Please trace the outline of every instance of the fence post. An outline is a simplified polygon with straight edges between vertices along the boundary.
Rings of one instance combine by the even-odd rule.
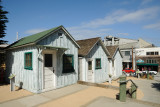
[[[136,99],[136,93],[137,89],[135,85],[132,83],[131,86],[131,95],[133,99]]]
[[[149,71],[147,69],[147,79],[149,79]]]
[[[126,100],[126,82],[123,81],[126,81],[126,76],[125,75],[121,75],[120,78],[120,82],[119,80],[120,84],[119,83],[120,87],[119,85],[120,89],[119,87],[119,94],[120,92],[119,96],[119,99],[120,101],[125,102]]]

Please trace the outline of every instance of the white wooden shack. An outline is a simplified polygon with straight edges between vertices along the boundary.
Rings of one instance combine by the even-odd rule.
[[[102,41],[99,37],[95,38],[94,38],[82,40],[78,40],[77,42],[80,46],[81,47],[78,51],[79,61],[79,80],[84,81],[98,83],[104,82],[108,80],[109,63],[108,60],[109,53],[105,47]]]
[[[62,26],[59,26],[54,28],[23,38],[16,42],[10,45],[7,50],[7,69],[6,67],[7,74],[6,78],[8,78],[10,74],[14,74],[15,76],[15,82],[16,86],[18,86],[22,85],[22,89],[23,88],[34,93],[39,93],[55,89],[77,83],[78,77],[78,48],[81,48],[80,47],[76,42],[75,40],[66,29]]]
[[[109,71],[112,76],[112,79],[115,79],[119,78],[120,75],[122,75],[122,59],[123,57],[118,46],[106,46],[106,47],[110,54],[109,61],[109,68],[110,70]]]

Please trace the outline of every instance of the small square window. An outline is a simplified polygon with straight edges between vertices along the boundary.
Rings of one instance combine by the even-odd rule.
[[[146,55],[150,55],[150,52],[146,52]]]
[[[130,51],[125,51],[125,56],[130,56]]]
[[[154,52],[151,52],[151,55],[154,55]]]
[[[101,58],[97,58],[95,61],[95,68],[97,69],[101,69]]]

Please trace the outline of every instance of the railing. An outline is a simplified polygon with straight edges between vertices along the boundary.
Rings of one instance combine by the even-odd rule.
[[[127,80],[126,81],[126,77],[127,76],[124,75],[120,76],[120,81],[117,82],[120,83],[119,92],[119,99],[120,101],[125,102],[126,100],[126,85],[130,80],[132,84],[131,85],[131,97],[135,99],[136,99],[136,92],[138,87],[131,79]]]

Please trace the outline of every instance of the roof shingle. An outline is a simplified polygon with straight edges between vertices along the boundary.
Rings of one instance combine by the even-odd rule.
[[[100,38],[98,37],[89,39],[81,40],[76,41],[80,46],[81,47],[78,51],[78,55],[82,56],[86,56],[90,51],[95,44],[95,42],[96,44],[98,40],[99,42]]]
[[[114,55],[118,47],[119,46],[106,46],[106,47],[110,54],[110,58],[112,58]]]

